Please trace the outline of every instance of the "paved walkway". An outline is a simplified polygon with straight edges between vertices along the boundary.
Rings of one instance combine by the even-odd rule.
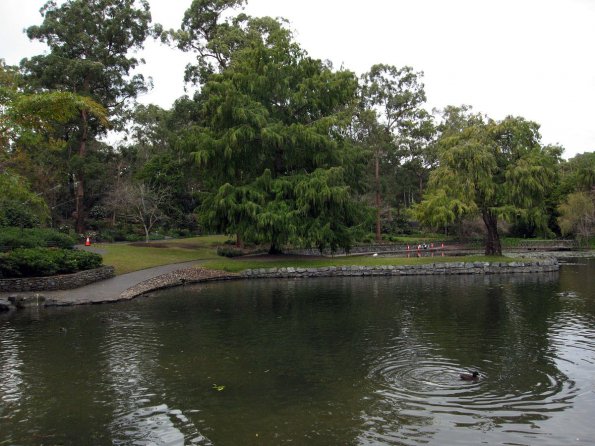
[[[62,305],[72,305],[90,303],[100,303],[121,300],[121,296],[124,292],[140,283],[175,271],[200,265],[202,261],[191,261],[189,262],[165,265],[146,269],[124,274],[108,279],[90,284],[76,289],[38,292],[38,294],[42,295],[49,299],[53,300]],[[0,293],[0,299],[6,299],[9,295],[18,294],[25,294],[17,292],[7,293]],[[26,294],[33,294],[31,291]]]

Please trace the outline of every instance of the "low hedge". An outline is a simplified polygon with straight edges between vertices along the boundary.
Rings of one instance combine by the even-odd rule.
[[[221,246],[217,248],[217,255],[226,257],[230,258],[242,256],[246,253],[241,249],[235,247],[227,246]]]
[[[40,228],[23,229],[14,227],[0,228],[0,248],[5,251],[21,248],[54,247],[65,249],[72,249],[77,241],[72,237],[52,229]]]
[[[67,274],[99,267],[102,263],[102,257],[97,254],[84,251],[73,250],[54,248],[19,248],[8,252],[0,254],[0,278],[34,277],[47,276],[62,274]]]

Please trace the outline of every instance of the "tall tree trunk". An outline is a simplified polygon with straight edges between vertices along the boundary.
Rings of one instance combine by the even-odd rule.
[[[81,168],[77,173],[77,182],[75,203],[76,207],[76,219],[75,226],[78,234],[83,234],[85,230],[85,221],[84,198],[84,176]],[[88,136],[88,118],[86,110],[81,110],[82,130],[81,140],[78,153],[81,160],[83,160],[85,156]]]
[[[375,195],[376,217],[376,242],[379,243],[381,242],[381,207],[380,184],[380,166],[379,153],[376,153],[375,160],[375,187],[376,191]]]
[[[492,212],[486,209],[482,210],[482,217],[487,231],[485,243],[485,256],[502,256],[502,251],[501,244],[498,232],[497,223],[497,216]]]
[[[238,233],[240,232],[236,233],[236,248],[241,249],[245,248],[244,247],[244,244],[243,239],[240,233]]]
[[[276,240],[273,240],[271,243],[268,254],[273,255],[282,254],[282,250],[281,249],[278,245]]]

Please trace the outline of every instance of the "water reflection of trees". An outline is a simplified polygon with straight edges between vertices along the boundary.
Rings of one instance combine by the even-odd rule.
[[[458,367],[478,367],[488,378],[482,391],[503,397],[495,405],[510,404],[502,395],[535,391],[542,382],[562,382],[564,378],[548,355],[547,315],[558,310],[555,301],[544,300],[544,290],[557,282],[557,273],[534,275],[323,279],[226,283],[224,295],[218,294],[219,284],[210,286],[213,292],[203,289],[199,300],[176,309],[180,330],[177,335],[207,351],[193,360],[192,388],[200,389],[202,416],[214,432],[212,439],[217,442],[217,432],[226,432],[225,423],[232,423],[238,439],[247,437],[253,429],[265,431],[263,414],[275,413],[274,421],[289,423],[277,435],[311,435],[323,426],[337,441],[350,442],[363,440],[359,433],[374,431],[374,416],[383,426],[383,431],[400,438],[430,439],[435,433],[432,410],[411,410],[410,401],[398,402],[399,394],[390,399],[390,384],[378,393],[378,376],[370,376],[370,364],[389,361],[391,355],[409,355],[410,363],[431,361],[435,357],[450,367],[447,373],[458,373]],[[491,403],[484,398],[475,411],[476,423],[485,429],[512,421],[524,425],[538,422],[549,409],[536,407],[523,413],[519,410],[508,419],[500,413],[484,419],[478,414]],[[562,390],[549,388],[517,403],[534,402]],[[210,381],[235,390],[214,397],[210,389]],[[528,375],[518,366],[528,362],[538,371]],[[344,424],[345,418],[359,418],[362,425]],[[183,359],[169,356],[168,361],[177,362]],[[334,410],[324,410],[328,403]],[[174,353],[176,348],[164,348]]]
[[[187,290],[174,290],[166,297],[170,304],[166,312],[176,314],[176,322],[163,350],[170,353],[161,360],[187,368],[183,373],[189,379],[186,385],[193,391],[192,400],[199,404],[200,414],[195,415],[213,432],[209,435],[215,444],[244,444],[258,432],[260,441],[274,444],[301,437],[310,444],[343,443],[355,436],[353,424],[344,422],[358,412],[365,392],[364,344],[359,338],[364,337],[368,317],[354,306],[361,305],[351,295],[347,284],[337,287],[319,286],[325,282],[309,281],[253,281],[210,285],[203,289],[195,301],[177,299],[176,294]],[[175,339],[184,339],[184,344],[194,346],[192,358],[184,358],[174,346],[180,343]],[[224,385],[226,389],[220,392],[213,391],[212,384]]]
[[[93,431],[99,442],[117,438],[137,439],[151,427],[159,426],[158,433],[181,433],[186,440],[209,445],[206,435],[216,444],[281,443],[299,439],[308,444],[450,443],[453,428],[459,436],[543,427],[577,401],[571,358],[566,353],[580,354],[578,347],[587,346],[593,360],[593,299],[584,299],[591,276],[566,276],[562,273],[489,276],[339,278],[218,283],[167,290],[155,297],[107,307],[67,309],[42,314],[36,321],[13,324],[19,338],[18,351],[2,348],[1,357],[19,365],[18,386],[35,409],[28,416],[34,425],[33,434],[42,433],[55,442],[87,437]],[[462,387],[457,376],[462,368],[478,368],[486,378],[476,386]],[[11,428],[17,435],[14,442],[31,443],[31,424]],[[1,364],[0,379],[10,373]],[[112,432],[101,432],[101,426],[111,426]],[[587,334],[577,338],[576,328]],[[220,392],[212,385],[225,386]]]
[[[452,422],[489,430],[499,428],[504,424],[511,423],[525,429],[549,417],[552,413],[569,407],[573,396],[573,384],[558,368],[548,336],[550,328],[549,317],[560,311],[560,306],[552,291],[557,282],[557,274],[505,276],[413,277],[400,281],[392,288],[398,298],[406,301],[410,311],[405,313],[412,322],[412,328],[404,336],[416,335],[413,342],[426,360],[426,375],[433,370],[427,364],[459,365],[463,368],[478,369],[485,376],[473,399],[461,399],[456,394],[444,399],[444,407],[439,411],[451,412]],[[432,416],[435,410],[433,397],[429,394],[426,402],[417,412],[420,418]],[[453,415],[459,410],[469,410],[470,419]],[[394,339],[384,346],[390,350],[392,344],[403,339]],[[433,429],[426,426],[425,431],[431,437]],[[423,424],[431,424],[431,420],[425,419]],[[430,380],[439,378],[425,376]]]
[[[76,439],[86,438],[95,421],[91,421],[89,408],[94,406],[93,389],[98,378],[92,367],[86,367],[100,351],[100,340],[94,337],[86,339],[85,311],[73,312],[69,311],[55,312],[35,309],[24,310],[13,316],[10,322],[18,336],[18,341],[11,345],[18,348],[19,366],[15,368],[14,373],[20,374],[22,398],[20,404],[19,411],[14,411],[8,419],[8,426],[2,426],[4,420],[0,420],[0,432],[12,432],[13,444],[67,443]],[[0,337],[5,337],[5,327],[0,327]]]

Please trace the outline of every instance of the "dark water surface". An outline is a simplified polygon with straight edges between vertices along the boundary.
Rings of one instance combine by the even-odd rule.
[[[328,279],[228,282],[167,290],[149,298],[111,305],[25,311],[0,317],[0,445],[162,445],[198,444],[203,445],[457,445],[540,445],[595,444],[595,259],[580,259],[563,266],[560,273],[530,275]],[[477,383],[460,381],[459,372],[477,369],[482,377]]]

